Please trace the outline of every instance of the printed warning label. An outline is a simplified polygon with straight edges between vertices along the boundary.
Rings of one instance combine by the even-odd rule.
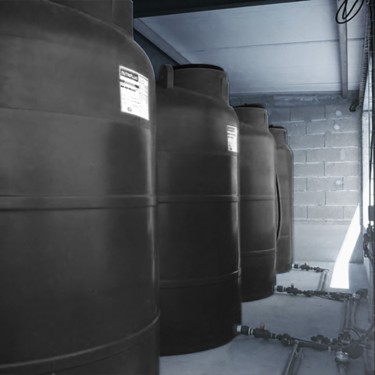
[[[228,147],[228,151],[234,152],[238,152],[238,128],[234,126],[228,125],[227,126],[227,133]]]
[[[120,65],[119,68],[120,92],[121,110],[122,112],[131,114],[149,120],[149,82],[148,78],[135,71]]]

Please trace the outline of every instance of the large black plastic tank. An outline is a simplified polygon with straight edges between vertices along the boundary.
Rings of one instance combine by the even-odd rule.
[[[157,374],[159,370],[158,325],[158,279],[154,247],[154,218],[155,204],[151,132],[154,124],[155,86],[152,68],[145,54],[134,42],[131,33],[132,1],[29,1],[1,0],[0,5],[0,294],[0,374],[7,374]],[[122,22],[115,26],[116,19]]]
[[[238,183],[238,119],[233,109],[228,104],[228,85],[226,73],[219,67],[208,65],[189,65],[174,67],[167,65],[162,69],[157,86],[157,185],[158,202],[157,239],[160,258],[161,354],[166,355],[193,352],[218,346],[233,339],[232,325],[240,321],[241,308],[239,264]]]
[[[278,192],[279,196],[279,214],[281,217],[281,223],[279,236],[277,240],[276,265],[276,273],[282,273],[289,272],[292,266],[294,253],[293,244],[293,154],[287,143],[287,132],[284,127],[270,125],[270,131],[276,142],[276,170],[278,178],[279,186]]]
[[[267,297],[273,294],[276,276],[275,270],[277,223],[275,202],[276,196],[275,145],[274,139],[268,128],[268,117],[266,109],[256,106],[243,106],[235,108],[240,122],[240,231],[242,301],[249,301]]]

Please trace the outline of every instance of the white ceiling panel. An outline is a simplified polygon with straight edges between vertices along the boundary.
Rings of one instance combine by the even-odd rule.
[[[340,91],[340,75],[338,70],[333,67],[332,61],[337,62],[336,44],[332,47],[333,42],[325,42],[306,45],[295,44],[268,46],[260,46],[256,48],[245,48],[237,49],[234,55],[228,54],[225,50],[204,51],[186,56],[192,63],[214,63],[224,68],[229,74],[231,92],[240,93],[294,92],[303,90],[308,91]]]
[[[183,57],[193,63],[207,63],[221,66],[228,72],[232,94],[241,93],[255,94],[260,93],[275,93],[340,91],[341,82],[340,71],[340,59],[338,37],[338,27],[335,21],[338,0],[310,0],[298,2],[228,9],[145,18],[140,20],[162,40],[164,40]],[[348,64],[349,90],[358,90],[361,73],[365,6],[360,13],[347,24],[348,44]]]
[[[183,14],[146,18],[142,20],[156,32],[161,35],[168,36],[169,41],[175,45],[179,51],[190,50],[212,49],[230,47],[234,48],[242,46],[287,43],[333,39],[337,39],[337,29],[335,23],[330,21],[335,14],[329,0],[312,1],[306,10],[306,2],[291,3],[263,6],[258,6]],[[325,27],[317,27],[317,19]],[[170,30],[175,30],[174,35],[169,35]],[[309,16],[306,21],[307,12]]]

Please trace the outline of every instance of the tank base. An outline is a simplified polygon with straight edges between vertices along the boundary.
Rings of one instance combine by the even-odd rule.
[[[42,374],[51,373],[61,375],[128,375],[140,374],[159,375],[159,354],[158,350],[159,332],[158,317],[154,322],[135,335],[109,344],[76,353],[71,353],[66,355],[27,362],[10,364],[0,365],[0,374],[8,375],[15,374]]]
[[[192,353],[217,347],[225,344],[234,338],[233,325],[241,321],[241,306],[239,282],[239,276],[237,278],[225,283],[206,285],[200,285],[188,287],[162,287],[160,296],[161,308],[161,356]],[[229,310],[228,306],[233,306]]]
[[[273,294],[276,281],[275,266],[275,256],[276,254],[275,249],[264,250],[247,252],[242,252],[241,255],[242,272],[241,279],[242,301],[245,302],[267,298]]]

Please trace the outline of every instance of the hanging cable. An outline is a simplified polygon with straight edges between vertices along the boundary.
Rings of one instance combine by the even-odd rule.
[[[350,21],[358,14],[362,7],[364,3],[364,0],[355,0],[354,4],[352,6],[348,12],[348,6],[349,0],[344,0],[338,9],[336,13],[336,21],[338,24],[342,24],[346,23]],[[361,3],[358,5],[359,1]],[[355,10],[353,14],[351,13]]]

